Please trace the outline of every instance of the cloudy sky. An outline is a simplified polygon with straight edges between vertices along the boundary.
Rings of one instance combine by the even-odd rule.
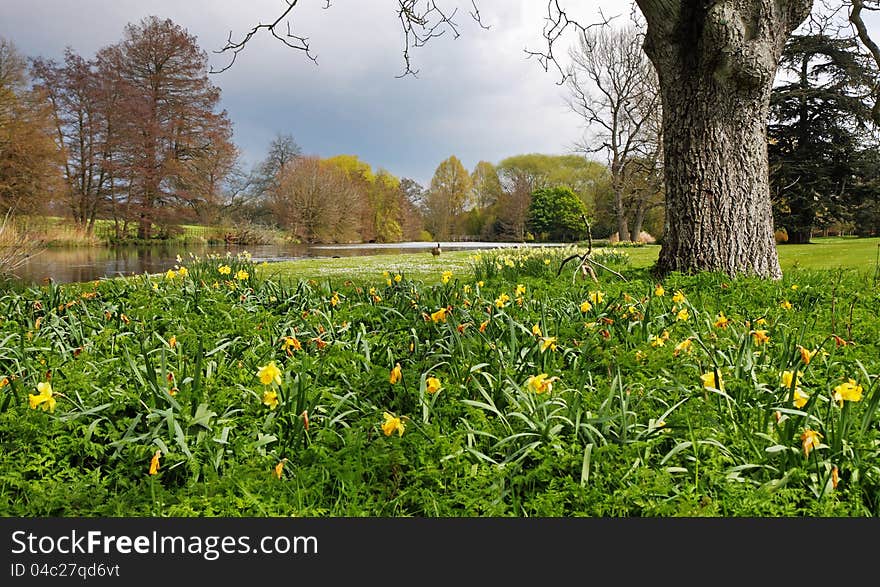
[[[412,52],[413,68],[419,70],[418,76],[397,77],[404,71],[402,31],[391,0],[333,0],[330,9],[323,10],[324,0],[300,0],[292,19],[293,32],[308,37],[318,65],[266,35],[255,37],[230,69],[211,78],[222,90],[223,104],[234,124],[236,141],[248,166],[261,159],[274,135],[289,132],[307,153],[324,157],[354,153],[372,165],[427,185],[438,163],[454,153],[471,170],[480,159],[496,163],[507,156],[524,153],[568,153],[584,133],[578,118],[566,107],[566,93],[557,73],[544,71],[535,59],[528,59],[524,49],[541,49],[546,0],[478,0],[482,17],[489,30],[483,30],[467,15],[471,0],[446,0],[444,6],[458,7],[459,39],[447,34]],[[60,58],[67,45],[85,57],[122,38],[124,25],[150,15],[171,19],[195,35],[216,70],[228,65],[229,54],[216,54],[231,33],[235,40],[257,23],[271,22],[285,5],[283,0],[0,0],[0,35],[12,40],[24,55]],[[597,21],[599,10],[623,23],[630,17],[630,3],[620,0],[568,0],[561,4],[583,22]],[[564,38],[556,51],[562,54],[574,38]],[[880,33],[880,19],[874,18],[870,26]]]

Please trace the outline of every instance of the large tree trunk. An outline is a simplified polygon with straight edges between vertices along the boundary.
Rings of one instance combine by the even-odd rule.
[[[702,0],[637,0],[648,23],[645,48],[658,73],[663,104],[667,228],[656,269],[661,274],[672,272],[719,271],[732,275],[747,274],[777,279],[781,276],[773,234],[766,138],[770,96],[780,56],[789,35],[809,13],[812,0],[723,0],[709,3]]]

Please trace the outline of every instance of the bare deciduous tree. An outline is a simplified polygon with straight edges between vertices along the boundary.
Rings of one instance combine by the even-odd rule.
[[[603,152],[607,157],[613,195],[613,207],[620,241],[637,240],[648,205],[656,205],[656,194],[647,193],[644,179],[654,172],[662,156],[660,119],[662,111],[654,68],[642,50],[643,37],[634,27],[614,28],[609,26],[589,30],[579,36],[577,45],[570,50],[571,65],[568,71],[567,84],[570,94],[569,105],[584,121],[587,135],[577,149],[586,154]]]

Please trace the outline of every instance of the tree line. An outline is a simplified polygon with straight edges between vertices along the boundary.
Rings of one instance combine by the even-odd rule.
[[[265,159],[245,171],[227,113],[219,108],[221,91],[208,78],[207,56],[190,33],[172,21],[151,17],[125,27],[122,40],[86,58],[67,48],[62,61],[22,57],[9,40],[0,39],[0,203],[3,212],[66,214],[85,231],[93,231],[97,219],[110,219],[120,240],[134,227],[139,239],[168,236],[183,221],[212,225],[273,227],[299,242],[387,242],[468,237],[489,240],[575,240],[584,237],[583,217],[588,216],[594,236],[636,241],[646,234],[661,237],[667,230],[664,115],[657,71],[644,51],[645,32],[636,26],[586,28],[571,49],[566,81],[569,108],[583,121],[584,137],[567,155],[519,154],[496,162],[480,161],[469,171],[454,154],[439,164],[428,186],[370,165],[353,154],[326,158],[306,155],[290,134],[278,133],[270,144]],[[877,136],[872,101],[878,70],[852,34],[824,19],[787,39],[771,99],[768,147],[774,226],[791,242],[808,242],[813,229],[848,225],[861,234],[877,234],[880,215]]]

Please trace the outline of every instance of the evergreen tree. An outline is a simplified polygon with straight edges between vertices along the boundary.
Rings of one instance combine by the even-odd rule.
[[[824,33],[792,36],[785,47],[780,66],[780,75],[789,77],[775,88],[771,100],[771,118],[768,133],[774,215],[777,228],[785,228],[789,243],[808,243],[813,229],[847,218],[849,193],[862,166],[859,160],[869,138],[871,107],[866,100],[871,90],[871,72],[866,57],[860,52],[855,39],[830,37]]]

